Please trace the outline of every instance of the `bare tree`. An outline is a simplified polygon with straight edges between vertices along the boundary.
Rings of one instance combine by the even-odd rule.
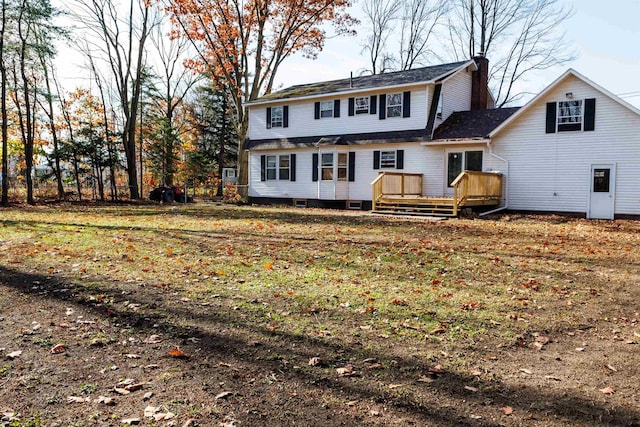
[[[457,0],[454,6],[454,12],[449,19],[449,37],[455,58],[459,60],[479,55],[484,55],[491,59],[490,84],[498,107],[518,100],[523,94],[514,92],[514,84],[531,72],[563,64],[574,59],[574,54],[560,27],[572,14],[572,10],[566,7],[558,0]]]
[[[173,163],[175,156],[176,144],[180,138],[182,125],[176,123],[175,116],[176,109],[182,104],[185,98],[194,85],[203,78],[204,74],[198,74],[184,66],[185,61],[190,59],[188,55],[191,42],[183,33],[169,39],[165,33],[171,29],[159,24],[150,37],[160,63],[158,67],[160,72],[152,96],[154,113],[164,125],[170,128],[171,132],[163,132],[165,141],[160,142],[169,150],[163,160],[166,173],[163,177],[164,182],[169,185],[173,185],[175,167]]]
[[[76,0],[73,14],[92,37],[92,45],[94,53],[99,54],[101,60],[106,61],[112,75],[119,101],[119,111],[123,124],[121,139],[125,155],[130,197],[135,199],[140,197],[137,179],[136,152],[136,123],[141,91],[142,75],[146,52],[146,42],[150,32],[157,23],[157,16],[150,2],[142,0],[130,0],[124,17],[120,5],[113,0]]]
[[[401,20],[399,64],[398,68],[401,70],[407,70],[412,68],[416,65],[425,65],[426,61],[426,55],[435,53],[429,47],[429,40],[434,34],[437,27],[449,11],[449,3],[440,1],[433,2],[429,0],[405,0],[402,4],[403,8],[403,14]]]
[[[1,205],[8,205],[8,128],[7,105],[6,101],[7,97],[7,66],[5,56],[5,36],[7,32],[7,17],[9,4],[7,0],[1,0],[1,14],[2,12],[0,27],[0,85],[1,89],[0,100],[1,130],[2,138],[2,184]]]
[[[395,0],[364,0],[362,7],[365,19],[364,20],[367,30],[363,47],[363,52],[367,52],[371,68],[367,70],[373,74],[383,73],[391,68],[394,59],[392,54],[387,51],[387,42],[394,29],[394,24],[398,19],[403,6],[402,2]]]

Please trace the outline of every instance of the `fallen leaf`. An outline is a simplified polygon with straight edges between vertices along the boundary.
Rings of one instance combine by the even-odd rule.
[[[140,355],[136,354],[128,353],[130,354],[126,354],[126,356],[127,358],[136,359],[140,358]]]
[[[228,391],[224,391],[226,392],[222,392],[215,396],[215,398],[216,400],[225,399],[233,395],[235,393]]]
[[[90,398],[85,398],[74,396],[69,396],[67,399],[67,403],[83,403],[90,402]]]
[[[522,374],[523,373],[527,375],[531,375],[533,374],[532,371],[524,368],[522,368],[519,370]]]
[[[271,263],[267,262],[265,262],[264,265],[265,269],[269,270],[273,270],[273,265]]]
[[[546,374],[545,379],[555,381],[559,381],[557,382],[561,381],[561,379],[557,377],[551,375],[547,375]]]
[[[69,316],[73,314],[74,312],[75,311],[71,308],[67,308],[66,311],[66,316]]]
[[[614,393],[614,391],[612,387],[606,387],[602,389],[599,389],[600,392],[604,394],[610,395]]]
[[[354,376],[358,373],[353,368],[351,364],[347,364],[345,367],[337,368],[336,371],[339,377],[347,377]]]
[[[123,388],[115,387],[114,387],[113,391],[118,394],[122,395],[126,395],[130,394],[130,391]]]
[[[55,354],[64,353],[62,352],[66,351],[66,346],[62,344],[57,344],[51,348],[50,353]]]
[[[141,419],[139,418],[130,418],[128,419],[124,419],[122,420],[122,424],[135,425],[139,424],[141,421]]]
[[[170,357],[179,358],[188,358],[191,356],[183,352],[177,347],[175,347],[175,348],[168,352],[168,354]]]
[[[102,403],[106,405],[112,406],[116,404],[116,400],[115,399],[111,397],[99,396],[97,400],[95,401],[98,403]]]
[[[509,406],[505,406],[505,407],[500,408],[500,411],[505,415],[511,415],[513,412],[513,408]]]
[[[617,372],[617,369],[611,365],[609,364],[605,366],[610,370],[614,372]]]
[[[156,344],[162,342],[163,338],[159,335],[151,335],[143,341],[144,343],[151,344]]]
[[[144,417],[147,418],[153,417],[154,415],[160,411],[160,408],[149,405],[144,409]]]
[[[131,384],[126,386],[125,389],[126,390],[130,392],[132,392],[141,389],[145,383],[134,383],[136,384]]]
[[[387,387],[390,389],[394,389],[402,387],[405,384],[391,384]]]
[[[579,352],[583,352],[585,349],[582,347],[577,347],[579,348],[575,348],[575,351]]]
[[[476,387],[468,386],[464,386],[464,389],[468,391],[475,392],[479,391],[478,390]]]
[[[481,419],[482,417],[478,415],[471,414],[469,417],[472,419]]]
[[[6,357],[12,360],[18,357],[22,354],[22,351],[18,350],[16,351],[14,351],[6,355]]]
[[[156,421],[169,420],[175,417],[176,416],[175,414],[171,412],[166,412],[168,413],[158,413],[154,415],[153,416],[154,420]]]
[[[432,377],[424,376],[420,376],[417,381],[420,382],[428,383],[433,382],[433,378]]]
[[[319,357],[313,357],[309,359],[308,364],[310,366],[318,366],[322,364],[323,362],[321,358]]]
[[[146,393],[145,393],[143,397],[143,401],[147,401],[148,400],[152,398],[150,397],[152,397],[154,393],[152,392],[148,392]]]
[[[377,370],[384,369],[384,365],[383,365],[379,363],[375,363],[368,366],[367,367],[368,369],[373,370]]]

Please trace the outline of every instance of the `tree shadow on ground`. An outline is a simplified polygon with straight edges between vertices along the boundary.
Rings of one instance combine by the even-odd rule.
[[[124,295],[118,283],[104,284],[72,284],[49,277],[0,266],[0,284],[24,294],[71,303],[93,312],[97,316],[147,335],[158,329],[153,327],[158,324],[165,335],[182,341],[185,351],[200,348],[203,353],[222,360],[231,360],[265,376],[276,371],[284,383],[290,381],[303,384],[309,393],[318,397],[309,406],[308,413],[295,415],[311,422],[318,417],[324,417],[317,425],[354,425],[353,417],[322,408],[323,395],[377,403],[393,409],[397,414],[418,425],[457,426],[496,426],[496,421],[486,416],[482,419],[469,418],[472,412],[486,413],[491,409],[510,405],[521,418],[510,418],[507,424],[547,425],[552,422],[568,425],[614,425],[625,426],[640,425],[640,412],[629,408],[610,408],[580,395],[523,385],[511,385],[499,380],[485,380],[451,371],[434,374],[432,383],[415,383],[418,376],[429,371],[430,366],[416,358],[391,355],[366,345],[355,345],[339,338],[330,340],[324,338],[272,330],[230,309],[221,301],[216,305],[203,306],[188,302],[178,303],[165,297],[159,291],[146,288],[131,291]],[[279,425],[285,418],[267,418],[283,411],[278,401],[263,402],[260,413],[245,412],[245,425]],[[363,375],[349,378],[336,378],[334,367],[373,358],[388,369],[375,375],[365,370],[362,362],[358,362]],[[193,375],[216,379],[215,368],[193,362]],[[324,369],[305,365],[307,359],[321,354],[325,359]],[[114,304],[108,308],[89,297],[98,294],[114,299]],[[403,392],[395,392],[383,384],[412,383]],[[139,306],[137,312],[119,308],[124,299]],[[255,384],[253,388],[262,393],[269,393],[270,384]],[[284,360],[296,360],[305,366],[294,367]],[[474,392],[464,388],[470,384],[481,391]],[[199,338],[198,345],[188,342],[189,338]],[[247,395],[243,397],[248,405],[252,398]],[[272,355],[286,355],[285,359]]]

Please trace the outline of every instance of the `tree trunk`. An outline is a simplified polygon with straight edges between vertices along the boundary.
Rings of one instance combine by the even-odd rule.
[[[4,37],[6,22],[6,1],[2,0],[2,18],[0,32],[0,79],[1,93],[0,108],[1,122],[2,144],[2,174],[1,176],[2,184],[1,205],[8,205],[8,128],[6,99],[7,91],[7,73],[4,55]]]

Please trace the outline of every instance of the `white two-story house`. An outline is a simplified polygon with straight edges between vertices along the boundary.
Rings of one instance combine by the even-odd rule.
[[[522,108],[494,109],[487,86],[488,62],[483,56],[472,60],[391,73],[295,86],[268,95],[249,103],[249,130],[245,148],[249,150],[249,198],[253,202],[356,208],[413,213],[439,213],[454,216],[461,207],[501,208],[582,213],[589,217],[611,218],[615,215],[640,215],[640,187],[628,182],[640,176],[640,112],[571,69]],[[603,182],[605,174],[611,191],[605,196]]]

